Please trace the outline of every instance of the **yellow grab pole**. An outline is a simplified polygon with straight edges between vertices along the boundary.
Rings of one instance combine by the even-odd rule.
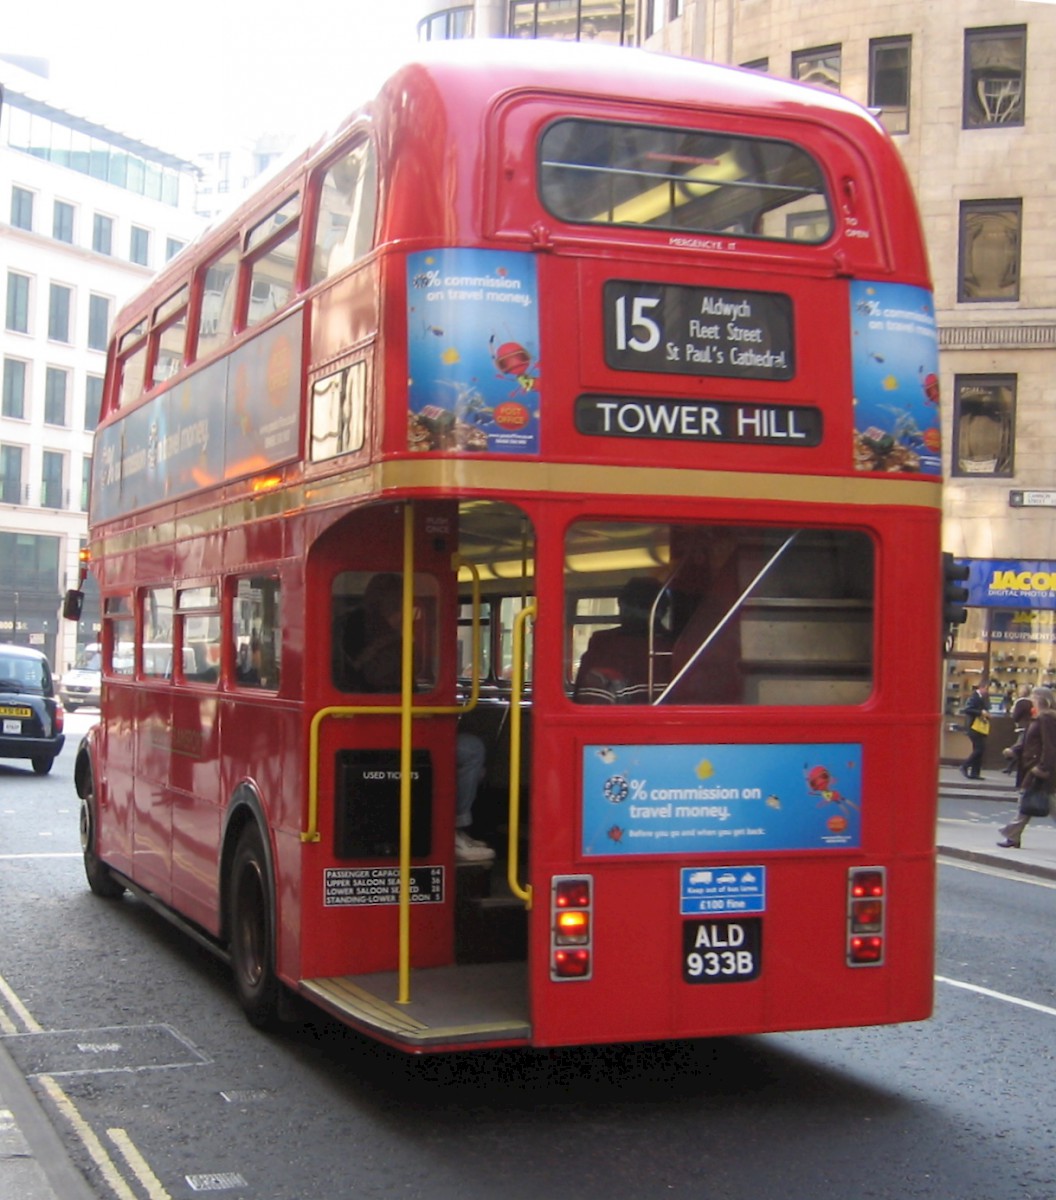
[[[400,772],[399,909],[398,988],[397,1003],[410,1003],[410,967],[411,799],[412,708],[414,681],[414,505],[409,500],[404,507],[403,540],[402,641],[400,726]]]
[[[522,886],[518,880],[519,853],[520,797],[521,729],[521,700],[524,682],[525,644],[525,628],[528,620],[537,614],[534,602],[522,609],[515,618],[513,632],[510,725],[509,829],[508,844],[508,883],[513,894],[525,902],[526,908],[531,909],[532,889],[530,885]]]

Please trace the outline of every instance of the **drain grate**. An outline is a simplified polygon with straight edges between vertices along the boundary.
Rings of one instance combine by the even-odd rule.
[[[240,1174],[231,1172],[219,1173],[201,1174],[186,1176],[186,1181],[193,1190],[198,1192],[228,1190],[246,1186],[246,1181]]]

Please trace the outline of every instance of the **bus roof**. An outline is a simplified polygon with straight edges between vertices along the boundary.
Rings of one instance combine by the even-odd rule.
[[[217,219],[156,276],[151,285],[117,315],[115,330],[124,327],[134,312],[143,313],[186,275],[188,258],[208,257],[266,211],[271,199],[279,200],[305,171],[331,154],[355,126],[373,126],[382,146],[399,146],[427,118],[431,131],[441,123],[448,133],[451,155],[477,157],[486,115],[502,98],[524,93],[607,98],[620,104],[715,111],[766,119],[815,123],[843,133],[869,157],[877,154],[898,157],[884,128],[865,108],[849,98],[822,88],[769,76],[758,71],[636,49],[606,45],[520,39],[468,39],[425,44],[395,68],[374,94],[310,147],[284,162],[233,210]],[[433,155],[440,156],[434,137],[429,139]]]

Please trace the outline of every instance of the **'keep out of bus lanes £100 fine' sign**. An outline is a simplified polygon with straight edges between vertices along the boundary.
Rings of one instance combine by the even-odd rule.
[[[861,832],[861,745],[849,743],[785,744],[585,745],[582,752],[583,854],[589,856],[725,853],[859,847]]]

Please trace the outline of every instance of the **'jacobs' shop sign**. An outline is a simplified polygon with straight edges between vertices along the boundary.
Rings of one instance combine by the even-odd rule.
[[[819,408],[797,405],[781,406],[739,401],[706,401],[648,397],[622,397],[585,395],[577,398],[575,405],[575,424],[578,432],[593,436],[777,445],[808,448],[818,446],[822,437],[822,414]]]
[[[969,568],[968,587],[969,591],[968,604],[974,607],[986,607],[1020,609],[1056,609],[1056,562],[1037,560],[962,560]]]

